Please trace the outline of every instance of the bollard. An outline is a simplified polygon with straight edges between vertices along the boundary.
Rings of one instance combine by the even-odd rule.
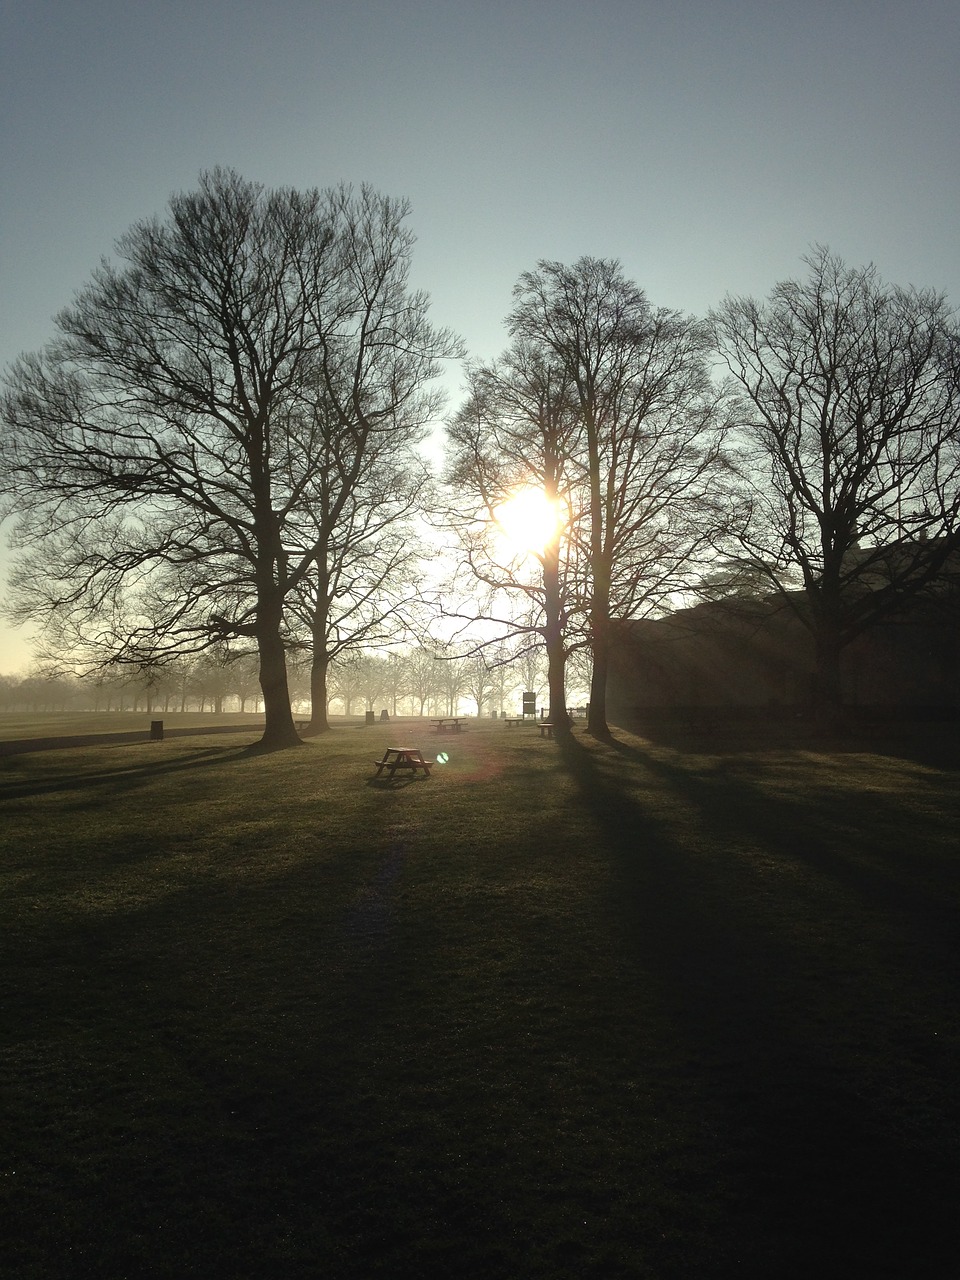
[[[163,740],[163,720],[151,721],[150,732],[150,740]]]

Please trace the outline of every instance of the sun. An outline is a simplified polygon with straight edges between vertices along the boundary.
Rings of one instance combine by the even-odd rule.
[[[494,508],[494,518],[503,536],[515,554],[542,553],[547,544],[556,536],[560,527],[560,518],[557,503],[549,499],[543,490],[531,487],[518,490],[508,499]]]

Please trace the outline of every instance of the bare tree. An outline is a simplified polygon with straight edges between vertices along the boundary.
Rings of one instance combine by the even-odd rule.
[[[477,654],[467,662],[463,683],[463,688],[467,695],[473,699],[476,704],[478,718],[482,716],[484,707],[489,699],[493,697],[494,687],[494,682],[490,668],[487,663],[483,654]]]
[[[578,411],[580,434],[575,455],[580,471],[583,555],[586,563],[585,602],[593,661],[588,727],[594,735],[607,735],[606,692],[612,619],[660,610],[693,576],[726,514],[720,501],[723,425],[707,364],[709,333],[703,324],[667,309],[653,309],[640,289],[625,278],[618,262],[584,257],[571,266],[541,260],[536,270],[522,275],[514,291],[515,305],[507,321],[510,332],[536,349],[563,371]]]
[[[712,318],[717,344],[738,392],[743,503],[750,517],[740,537],[739,564],[754,582],[761,577],[811,632],[815,653],[817,706],[832,719],[842,706],[840,655],[845,646],[865,629],[930,583],[958,543],[960,404],[957,370],[958,333],[942,295],[884,285],[873,266],[853,270],[822,246],[804,260],[810,271],[805,280],[778,283],[765,304],[746,298],[728,298]]]
[[[351,716],[354,701],[362,696],[362,676],[359,653],[355,651],[348,651],[337,661],[331,665],[328,682],[328,700],[339,699],[343,707],[343,715]]]
[[[572,453],[579,434],[579,415],[566,374],[554,359],[526,341],[517,340],[498,362],[469,370],[469,397],[447,429],[451,453],[447,479],[456,497],[446,517],[460,535],[462,563],[481,592],[476,606],[458,614],[470,622],[481,619],[489,626],[480,647],[487,649],[501,645],[507,636],[527,636],[532,645],[544,644],[548,660],[549,716],[560,731],[568,726],[564,685],[565,664],[573,639],[578,607]],[[498,513],[516,492],[542,492],[547,510],[555,514],[555,527],[541,546],[511,546],[500,531]]]
[[[514,658],[513,667],[521,676],[523,690],[535,694],[538,700],[543,690],[546,673],[544,669],[542,649],[527,646],[521,649]]]
[[[295,644],[302,628],[311,657],[310,681],[311,719],[307,733],[327,731],[327,674],[331,663],[350,651],[371,649],[400,641],[409,630],[409,614],[418,597],[422,543],[413,528],[414,517],[423,504],[431,481],[426,466],[414,449],[422,438],[425,421],[439,408],[437,398],[415,389],[398,411],[393,428],[364,441],[364,457],[356,460],[357,436],[353,426],[323,403],[311,405],[311,453],[318,462],[298,511],[290,518],[291,541],[313,556],[310,568],[298,581],[289,601],[289,621]]]
[[[15,592],[19,617],[69,616],[98,659],[141,665],[232,637],[250,637],[257,645],[265,714],[264,747],[296,744],[286,673],[284,611],[291,592],[316,561],[317,547],[291,546],[286,534],[312,483],[317,461],[303,429],[305,396],[324,401],[354,445],[340,482],[348,489],[359,480],[367,444],[396,425],[398,414],[458,344],[426,323],[426,298],[406,287],[412,239],[404,224],[408,206],[370,191],[267,191],[227,170],[202,175],[198,192],[172,197],[168,218],[139,223],[117,243],[121,267],[105,262],[57,321],[59,336],[39,355],[23,357],[13,369],[3,407],[8,430],[0,450],[0,468],[22,549],[35,549],[20,583],[47,576],[52,588],[33,605],[28,591]],[[174,582],[174,595],[157,587]]]
[[[509,660],[509,652],[505,644],[500,644],[485,652],[484,657],[489,664],[490,680],[490,697],[493,713],[504,715],[507,700],[516,688],[518,677]]]
[[[357,654],[353,664],[357,675],[357,685],[364,702],[366,711],[374,711],[378,703],[382,702],[387,682],[386,659],[377,653],[362,652]]]
[[[408,653],[399,651],[392,651],[387,654],[385,676],[385,689],[389,697],[391,708],[391,713],[395,718],[398,714],[398,705],[401,698],[407,693],[409,681]]]
[[[422,717],[429,702],[435,694],[438,683],[438,663],[432,653],[422,646],[415,646],[407,656],[407,686],[412,700],[417,707],[417,714]]]
[[[433,655],[434,679],[434,695],[443,698],[444,704],[443,714],[450,716],[457,715],[460,698],[467,692],[470,676],[471,658],[459,656],[452,648],[447,654],[439,652]]]

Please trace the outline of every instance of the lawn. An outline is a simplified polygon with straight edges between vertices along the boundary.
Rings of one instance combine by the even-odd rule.
[[[149,713],[144,711],[106,712],[56,712],[36,714],[0,712],[0,743],[18,740],[45,739],[62,736],[131,733],[148,734],[152,722],[159,720],[165,725],[165,731],[214,727],[263,726],[263,715],[231,713],[219,715],[208,712],[165,712],[159,710]]]
[[[0,758],[3,990],[0,1274],[22,1280],[138,1277],[558,1277],[947,1277],[957,1268],[958,1106],[958,773],[953,757],[924,750],[655,743],[620,729],[606,745],[578,733],[569,745],[487,721],[446,737],[405,723],[342,727],[291,752],[250,755],[256,732],[77,747]],[[373,759],[400,738],[450,756],[428,779],[374,783]]]

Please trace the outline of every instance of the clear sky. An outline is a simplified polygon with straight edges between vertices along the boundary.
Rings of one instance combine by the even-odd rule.
[[[434,320],[461,333],[472,356],[490,358],[506,344],[503,323],[517,276],[544,257],[570,262],[583,255],[617,257],[654,303],[701,314],[729,292],[765,295],[776,281],[801,271],[800,259],[813,243],[825,243],[854,266],[872,261],[891,282],[936,287],[960,305],[960,4],[952,0],[404,0],[0,0],[0,367],[52,335],[51,319],[132,222],[163,211],[170,192],[193,188],[200,170],[221,164],[268,185],[321,186],[361,181],[412,202],[415,285],[431,292]],[[31,655],[21,638],[0,626],[0,673],[22,669]],[[455,400],[459,370],[446,378]]]

